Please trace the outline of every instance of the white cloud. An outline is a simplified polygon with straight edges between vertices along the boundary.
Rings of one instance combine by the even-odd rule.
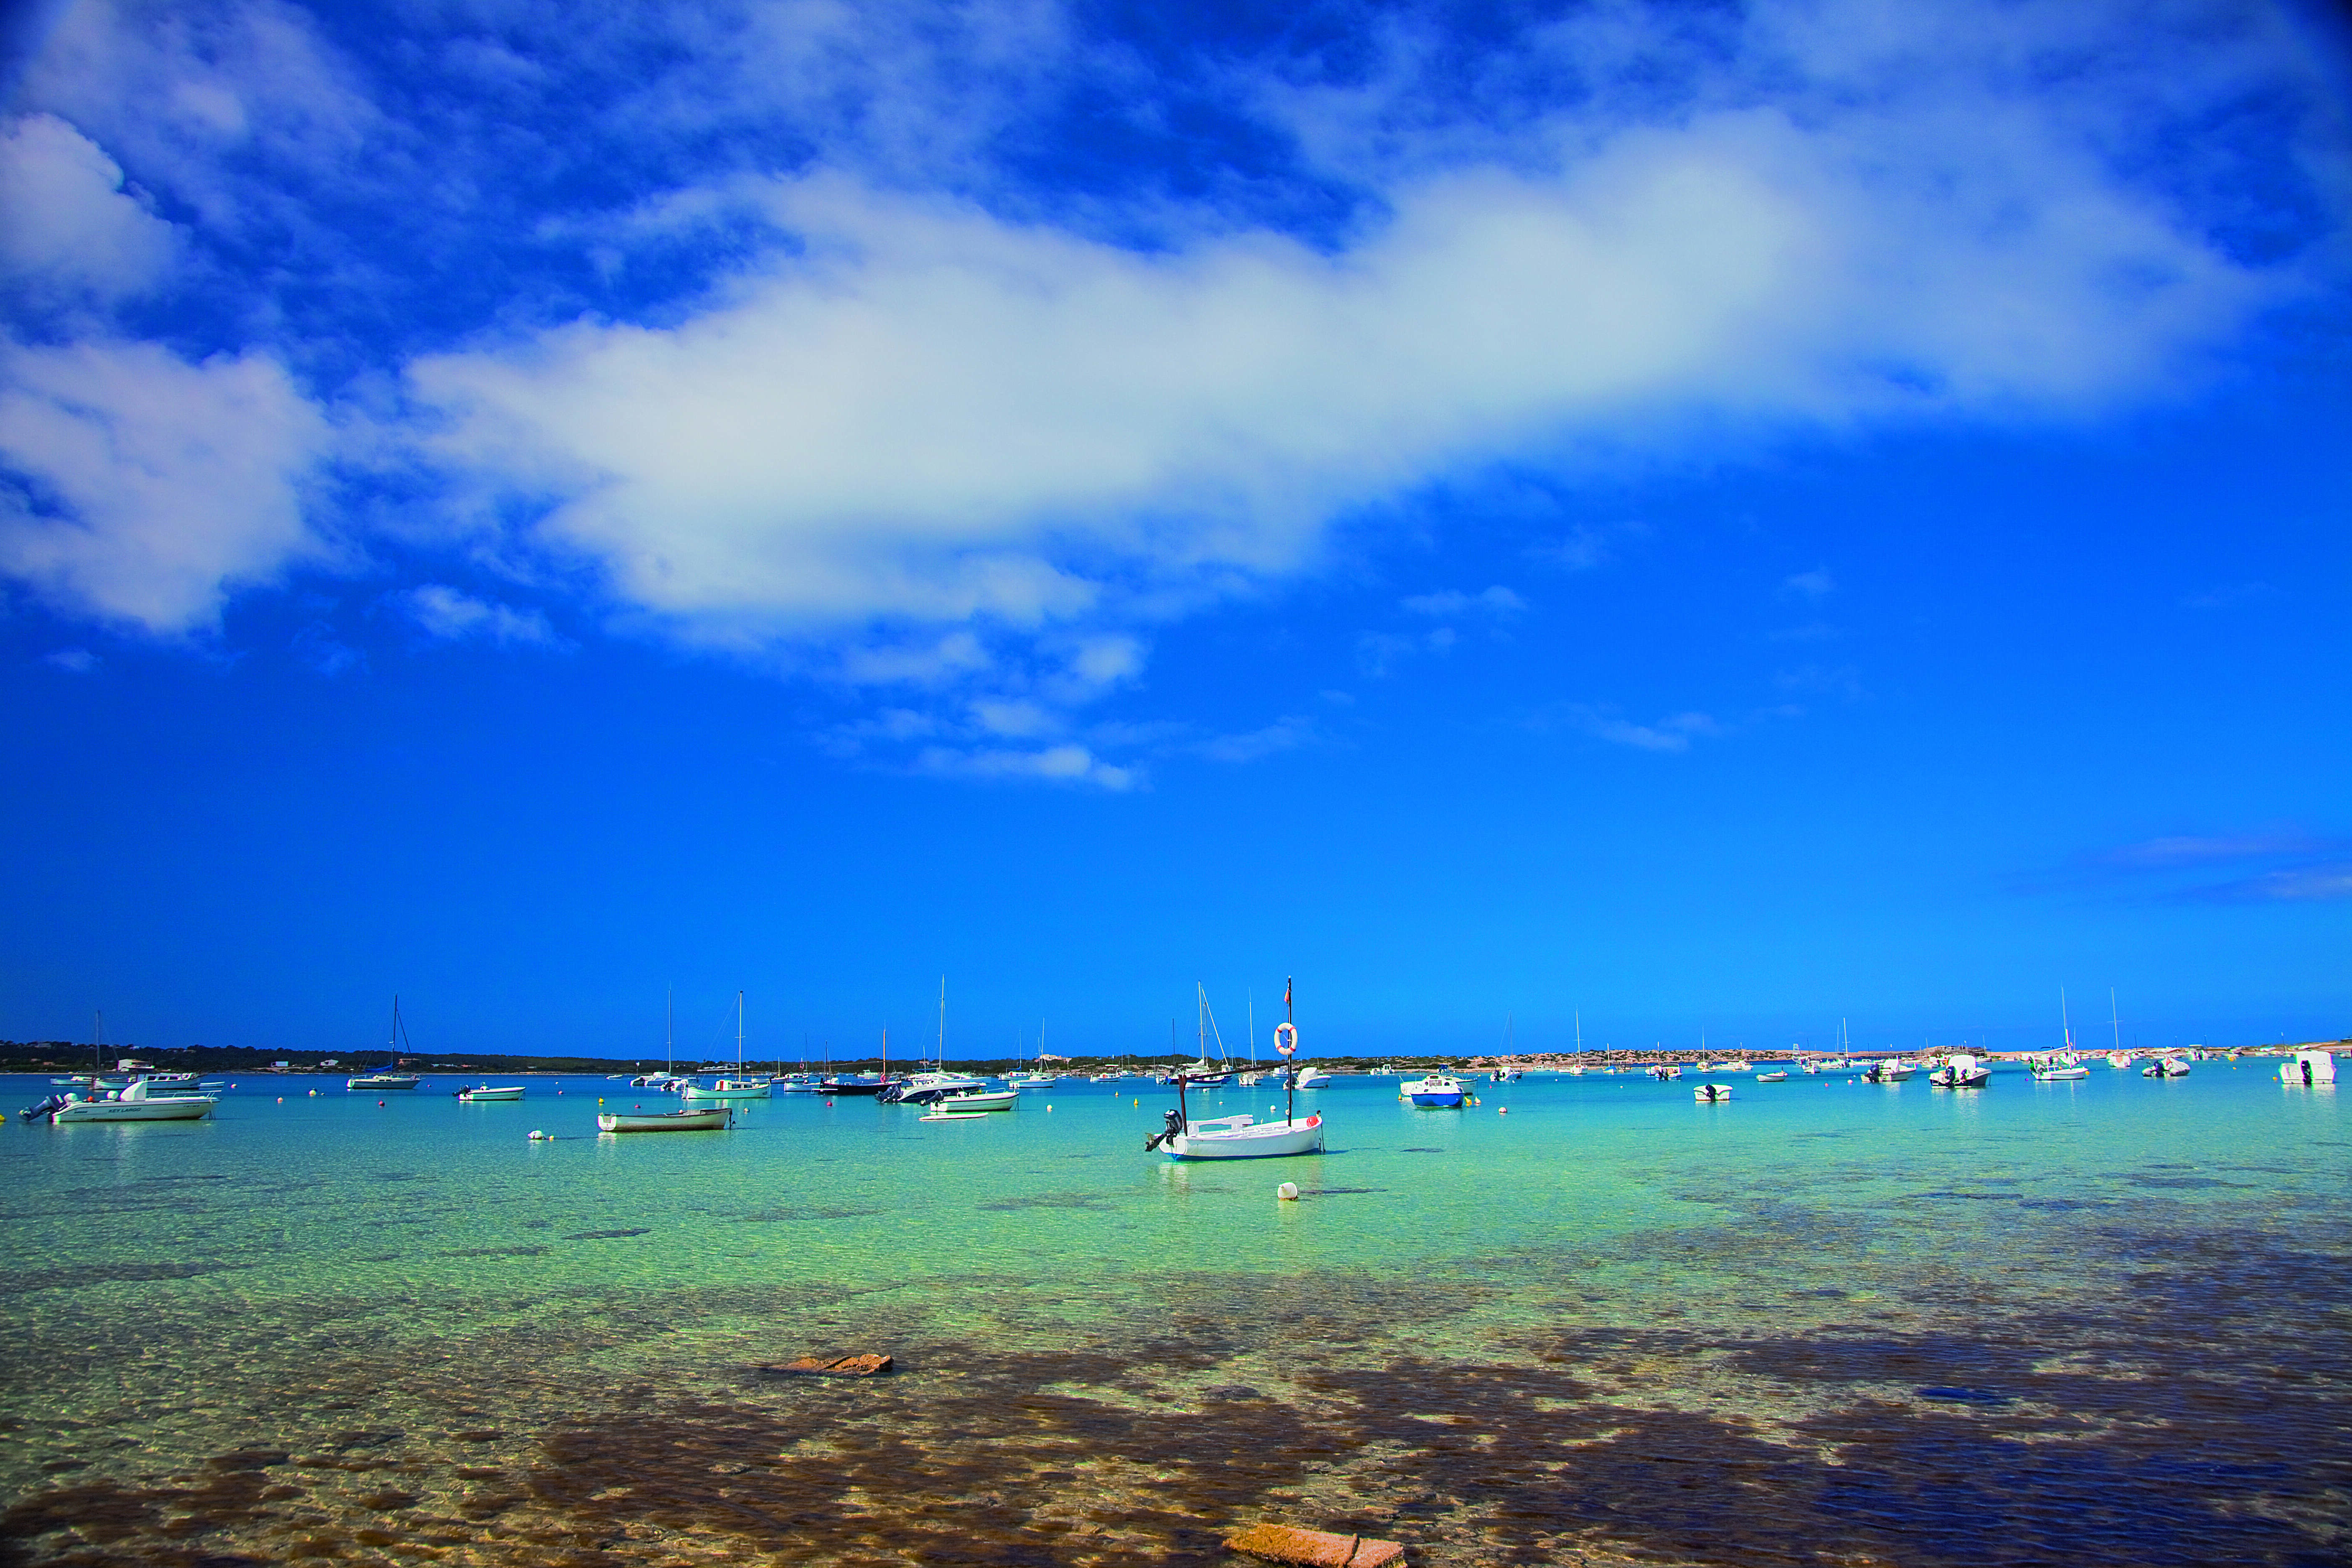
[[[1792,574],[1784,579],[1783,586],[1785,591],[1801,597],[1816,600],[1824,598],[1835,590],[1835,582],[1825,567]]]
[[[1245,763],[1307,744],[1318,739],[1320,733],[1312,718],[1292,716],[1282,718],[1256,731],[1214,737],[1198,746],[1199,754],[1217,763]]]
[[[943,746],[927,748],[916,757],[917,771],[947,776],[989,780],[1026,781],[1089,785],[1114,792],[1127,791],[1143,782],[1139,769],[1106,763],[1083,744],[1066,743],[1034,750],[987,748],[964,749]]]
[[[276,360],[261,353],[188,363],[155,343],[105,342],[50,349],[0,343],[0,466],[28,481],[20,488],[0,474],[0,573],[31,584],[62,607],[170,635],[212,625],[229,585],[270,580],[293,560],[325,558],[328,550],[305,525],[299,481],[328,445],[329,426]]]
[[[504,645],[566,646],[541,611],[520,611],[508,605],[481,599],[445,584],[430,583],[393,595],[399,607],[416,626],[436,639],[454,641],[479,638]]]
[[[63,121],[47,113],[24,116],[0,131],[0,273],[28,282],[42,295],[90,295],[105,302],[142,293],[153,287],[172,267],[177,246],[175,231],[123,189],[124,173],[99,146]]]
[[[1721,734],[1723,727],[1706,713],[1690,711],[1671,715],[1652,724],[1638,724],[1595,709],[1571,709],[1570,717],[1580,727],[1598,739],[1639,750],[1665,752],[1687,752],[1694,739]]]
[[[87,649],[79,647],[66,647],[42,656],[40,662],[50,667],[71,674],[83,675],[94,673],[100,666],[100,660]]]
[[[1496,584],[1475,595],[1451,590],[1408,597],[1402,601],[1402,607],[1410,613],[1433,617],[1458,616],[1467,613],[1482,613],[1504,617],[1526,609],[1525,600],[1507,587]]]
[[[1782,421],[2063,408],[2143,391],[2184,353],[2225,332],[2274,289],[2061,150],[2044,147],[2010,179],[1921,189],[1884,146],[1759,110],[1704,116],[1677,130],[1627,132],[1545,174],[1482,167],[1433,175],[1393,192],[1391,220],[1335,256],[1268,233],[1236,234],[1150,256],[826,175],[774,185],[773,215],[806,248],[754,271],[691,320],[666,328],[594,321],[415,363],[415,393],[450,422],[433,445],[445,460],[522,492],[562,496],[542,535],[602,563],[622,597],[682,621],[790,631],[883,616],[1042,624],[1102,613],[1122,581],[1286,572],[1310,561],[1332,508],[1499,451],[1683,409]]]

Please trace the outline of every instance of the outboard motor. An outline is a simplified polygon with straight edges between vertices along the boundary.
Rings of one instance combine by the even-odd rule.
[[[1184,1119],[1181,1110],[1171,1108],[1164,1112],[1166,1125],[1163,1131],[1148,1138],[1145,1147],[1147,1153],[1155,1151],[1184,1131]]]
[[[19,1114],[22,1119],[27,1121],[40,1121],[51,1119],[57,1111],[65,1108],[69,1102],[66,1095],[53,1094],[37,1105],[25,1108]]]

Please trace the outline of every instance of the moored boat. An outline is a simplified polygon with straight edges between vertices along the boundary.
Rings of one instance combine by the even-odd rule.
[[[1943,1064],[1929,1073],[1930,1083],[1937,1087],[1951,1089],[1983,1088],[1990,1075],[1989,1067],[1969,1053],[1950,1053]]]
[[[1755,1081],[1760,1083],[1787,1081],[1790,1076],[1787,1070],[1771,1070],[1759,1072],[1755,1075]]]
[[[203,1120],[210,1114],[216,1101],[208,1094],[154,1094],[151,1083],[140,1079],[116,1092],[92,1090],[92,1099],[75,1094],[54,1097],[47,1108],[34,1108],[26,1113],[28,1120],[45,1117],[54,1124]]]
[[[2172,1056],[2152,1062],[2141,1069],[2141,1076],[2147,1078],[2173,1079],[2188,1077],[2192,1069],[2189,1061],[2181,1056]]]
[[[346,1079],[347,1090],[415,1090],[422,1082],[420,1075],[386,1070],[359,1075]]]
[[[1731,1100],[1733,1097],[1733,1087],[1727,1084],[1703,1083],[1694,1086],[1694,1100],[1701,1103],[1713,1103]]]
[[[701,1109],[686,1109],[665,1112],[606,1112],[598,1114],[597,1122],[601,1133],[723,1130],[731,1124],[732,1108],[722,1105]]]
[[[499,1086],[483,1084],[462,1089],[455,1092],[454,1098],[464,1103],[478,1103],[519,1101],[524,1098],[525,1085]]]
[[[1400,1096],[1410,1100],[1414,1106],[1431,1108],[1459,1108],[1465,1104],[1465,1092],[1460,1079],[1448,1072],[1432,1072],[1418,1079],[1400,1083]]]

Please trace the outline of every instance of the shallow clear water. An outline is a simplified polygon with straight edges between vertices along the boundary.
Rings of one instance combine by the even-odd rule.
[[[2059,1086],[2005,1070],[1974,1094],[1822,1078],[1740,1086],[1728,1105],[1696,1106],[1687,1086],[1615,1077],[1478,1086],[1484,1103],[1454,1112],[1400,1105],[1391,1080],[1352,1080],[1301,1097],[1331,1119],[1327,1155],[1178,1166],[1140,1150],[1169,1099],[1150,1086],[1058,1086],[982,1122],[922,1123],[912,1110],[793,1096],[751,1107],[730,1133],[597,1138],[596,1105],[670,1104],[598,1079],[534,1079],[522,1103],[461,1107],[442,1092],[348,1094],[336,1079],[242,1079],[208,1123],[51,1128],[11,1122],[0,1138],[10,1259],[0,1279],[11,1355],[1,1531],[30,1560],[273,1562],[306,1554],[491,1562],[855,1561],[1146,1562],[1213,1551],[1219,1528],[1262,1517],[1404,1539],[1428,1563],[1514,1561],[2342,1562],[2348,1550],[2352,1130],[2333,1091],[2286,1088],[2252,1060],[2161,1083],[2109,1069]],[[772,1377],[760,1364],[867,1349],[898,1356],[895,1377],[854,1384]],[[1223,1090],[1212,1113],[1270,1110],[1280,1090]],[[48,1089],[0,1079],[12,1109]]]

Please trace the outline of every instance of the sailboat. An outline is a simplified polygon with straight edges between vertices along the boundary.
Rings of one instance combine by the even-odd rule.
[[[1499,1084],[1516,1083],[1521,1080],[1523,1072],[1514,1060],[1516,1055],[1515,1036],[1515,1015],[1507,1014],[1507,1026],[1503,1060],[1492,1072],[1490,1081]]]
[[[1045,1055],[1043,1046],[1045,1030],[1045,1020],[1041,1019],[1040,1034],[1038,1037],[1036,1063],[1034,1068],[1017,1070],[1004,1080],[1015,1090],[1048,1088],[1057,1080],[1057,1075],[1046,1072],[1044,1068]],[[1019,1053],[1019,1046],[1016,1038],[1016,1058]]]
[[[690,1082],[684,1089],[682,1097],[688,1105],[731,1104],[770,1099],[772,1091],[768,1081],[746,1076],[744,1065],[744,992],[739,988],[738,1002],[738,1068],[735,1077],[718,1077],[710,1087]]]
[[[933,1069],[918,1071],[901,1082],[883,1089],[877,1098],[884,1103],[931,1104],[950,1094],[980,1093],[986,1089],[985,1080],[965,1074],[948,1072],[944,1068],[945,1018],[947,983],[944,974],[940,980],[939,1008],[939,1029]]]
[[[422,1082],[420,1075],[397,1070],[397,1062],[402,1052],[405,1037],[400,1012],[397,994],[393,998],[392,1027],[388,1048],[394,1059],[383,1068],[347,1079],[346,1090],[415,1090]]]
[[[661,1092],[677,1092],[687,1080],[678,1079],[675,1072],[674,1024],[674,986],[666,990],[665,1068],[659,1073],[650,1073],[631,1078],[628,1081],[629,1087],[653,1089]]]
[[[1259,1068],[1255,1051],[1255,1030],[1254,993],[1245,990],[1250,1067],[1234,1079],[1238,1086],[1247,1088],[1259,1086],[1268,1075]]]
[[[1233,1068],[1205,996],[1205,985],[1196,982],[1197,1040],[1197,1059],[1191,1064],[1174,1069],[1194,1087],[1220,1087],[1232,1079]],[[1212,1064],[1206,1057],[1206,1046],[1213,1038],[1219,1047],[1219,1061]]]
[[[873,1075],[852,1073],[829,1074],[823,1080],[821,1086],[824,1093],[845,1097],[883,1097],[898,1082],[890,1077],[888,1068],[888,1032],[886,1025],[881,1033],[881,1072]]]
[[[1248,1114],[1197,1121],[1190,1118],[1187,1090],[1192,1081],[1189,1074],[1180,1071],[1172,1079],[1178,1093],[1178,1105],[1165,1112],[1166,1126],[1146,1141],[1145,1152],[1162,1151],[1172,1160],[1245,1159],[1322,1152],[1324,1119],[1318,1113],[1302,1120],[1296,1115],[1296,1074],[1286,1074],[1286,1113],[1282,1121],[1260,1122]],[[1287,1058],[1296,1051],[1297,1036],[1295,1024],[1287,1020],[1276,1031],[1276,1047]],[[1290,1006],[1291,986],[1286,983],[1286,1009]]]

